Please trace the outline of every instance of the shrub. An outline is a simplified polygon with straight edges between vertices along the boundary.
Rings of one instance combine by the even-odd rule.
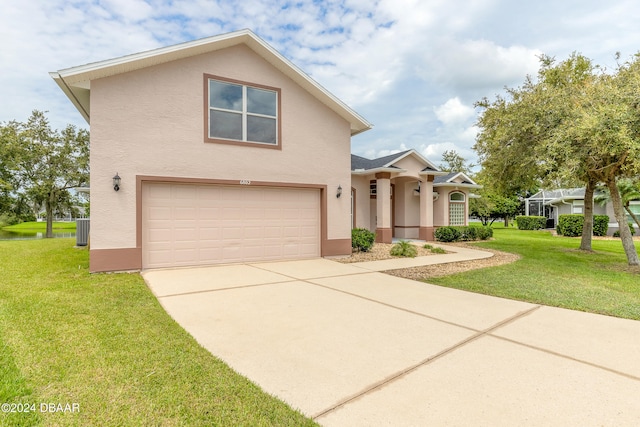
[[[437,254],[444,254],[448,253],[443,249],[438,247],[432,247],[431,250],[432,253]]]
[[[485,226],[481,227],[477,227],[477,238],[480,240],[488,240],[488,239],[493,237],[493,230],[494,229],[489,226]]]
[[[547,218],[543,216],[517,216],[516,219],[518,229],[523,230],[534,230],[545,229],[546,227]]]
[[[460,239],[458,240],[467,241],[472,241],[477,240],[477,231],[478,227],[472,227],[465,226],[461,227],[457,227],[460,233]]]
[[[370,250],[374,243],[375,239],[375,233],[363,228],[356,228],[352,230],[352,248],[358,251],[367,252]]]
[[[435,248],[432,245],[428,244],[424,244],[423,247],[425,249],[427,249],[431,250]]]
[[[609,220],[609,216],[605,215],[594,215],[593,236],[605,236],[607,235]]]
[[[582,235],[584,220],[584,215],[580,214],[564,214],[559,216],[558,224],[556,228],[557,234],[569,237],[577,237]],[[593,235],[598,236],[605,236],[608,229],[609,217],[606,215],[594,215]]]
[[[390,253],[393,256],[405,257],[409,257],[414,258],[417,254],[417,249],[414,245],[407,241],[401,241],[396,244],[391,248]]]
[[[581,235],[583,227],[584,219],[584,215],[578,214],[564,214],[559,216],[558,225],[557,229],[558,233],[567,237],[576,237]]]
[[[15,214],[11,213],[4,213],[0,214],[0,227],[14,225],[20,222],[18,217]]]
[[[635,233],[635,227],[634,229],[633,223],[629,223],[629,227],[632,237]],[[613,237],[620,237],[620,231],[618,230],[613,233]]]
[[[460,237],[460,233],[455,227],[449,226],[440,227],[435,230],[435,240],[443,242],[453,242],[458,241]]]
[[[479,227],[475,226],[448,226],[444,227],[439,227],[434,234],[437,241],[446,242],[465,241],[486,240],[493,236],[493,229],[489,226],[483,226]]]

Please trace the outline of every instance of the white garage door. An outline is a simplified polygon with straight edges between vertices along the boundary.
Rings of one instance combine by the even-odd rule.
[[[304,189],[236,186],[151,183],[143,185],[142,208],[143,268],[151,268],[316,257],[320,256],[320,192],[316,189]]]

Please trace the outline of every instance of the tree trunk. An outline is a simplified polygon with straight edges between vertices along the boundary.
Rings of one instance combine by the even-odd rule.
[[[52,228],[53,216],[53,210],[50,201],[47,200],[45,203],[46,207],[46,232],[45,237],[48,238],[52,238],[53,236]]]
[[[640,266],[640,260],[636,251],[631,233],[629,229],[619,191],[614,178],[612,178],[607,180],[607,185],[609,189],[611,201],[612,202],[615,215],[618,224],[623,247],[628,260],[628,264],[632,266]]]
[[[592,251],[592,245],[593,225],[594,221],[593,216],[594,198],[593,198],[595,187],[595,183],[593,179],[589,179],[586,187],[584,201],[584,220],[581,241],[580,250],[588,251]]]
[[[624,207],[627,212],[635,222],[638,226],[640,229],[640,219],[630,210],[629,206],[626,206]]]
[[[504,218],[504,227],[507,228],[509,227],[509,218],[510,217],[506,216]]]

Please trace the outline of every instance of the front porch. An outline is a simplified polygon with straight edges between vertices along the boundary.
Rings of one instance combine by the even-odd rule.
[[[452,173],[439,171],[436,166],[414,150],[404,152],[371,161],[352,154],[352,228],[366,228],[376,233],[376,241],[382,243],[391,243],[394,238],[433,241],[435,228],[440,226],[467,225],[469,189],[481,187],[462,173]]]

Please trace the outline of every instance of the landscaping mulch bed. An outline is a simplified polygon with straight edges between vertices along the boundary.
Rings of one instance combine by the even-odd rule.
[[[478,248],[472,245],[460,242],[458,243],[449,243],[446,245],[466,247],[484,251],[491,252],[495,255],[486,259],[449,263],[385,271],[385,273],[414,280],[422,280],[434,277],[439,277],[481,268],[492,267],[514,262],[520,258],[519,255],[509,253],[485,248]],[[390,251],[394,244],[376,243],[369,252],[354,252],[350,257],[340,258],[336,258],[335,261],[343,263],[352,263],[381,260],[396,258],[390,255]],[[418,256],[426,256],[435,255],[429,249],[425,249],[420,246],[416,246],[418,252]]]
[[[343,263],[351,263],[382,260],[388,259],[399,258],[390,255],[390,251],[394,244],[375,243],[369,252],[354,252],[351,256],[342,258],[334,258],[335,261]],[[417,256],[422,256],[435,255],[429,249],[425,249],[420,246],[416,246],[417,252]]]
[[[520,257],[519,255],[485,248],[479,248],[463,243],[455,243],[454,246],[462,246],[489,252],[494,254],[491,258],[469,261],[453,262],[449,263],[385,271],[384,273],[414,280],[423,280],[435,277],[440,277],[472,270],[503,265],[517,261]]]

